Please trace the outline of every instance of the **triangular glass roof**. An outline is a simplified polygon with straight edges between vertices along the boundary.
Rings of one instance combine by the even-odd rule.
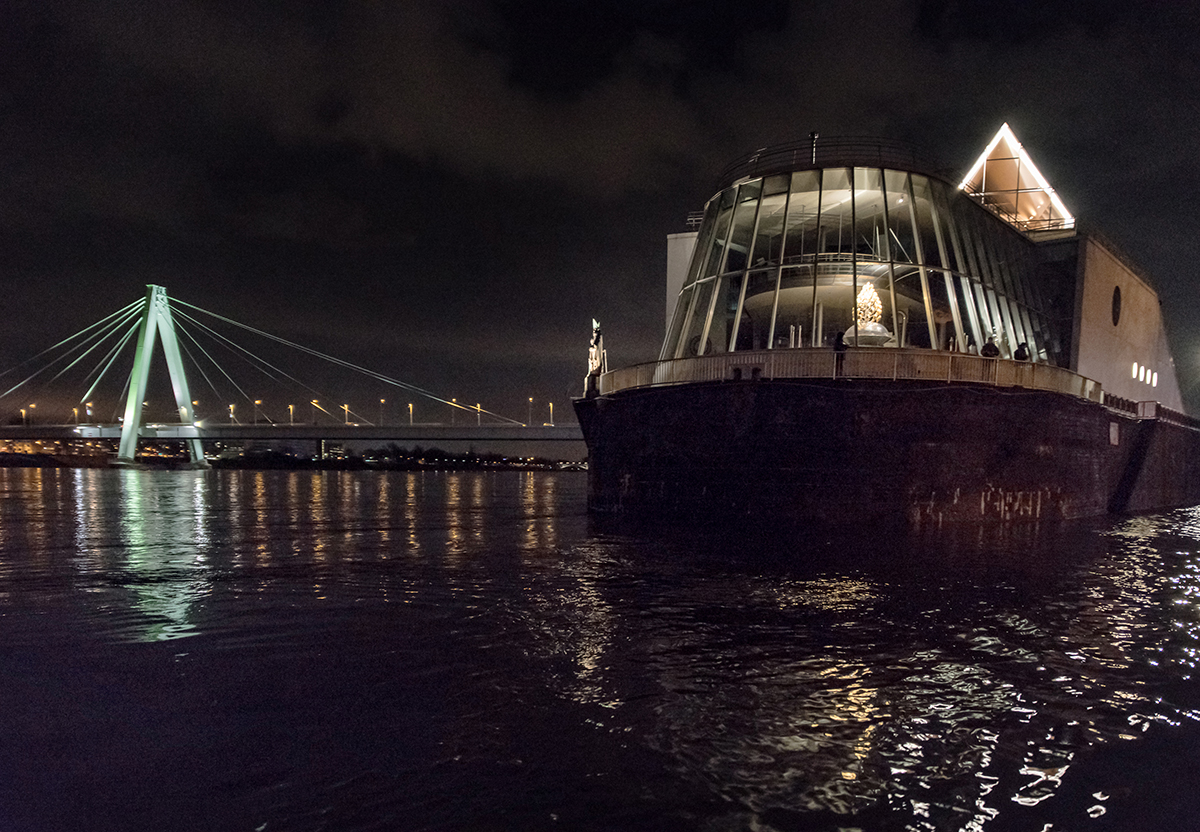
[[[1032,231],[1074,228],[1075,220],[1056,193],[1039,171],[1006,122],[1001,127],[959,186],[967,194],[1022,231]]]

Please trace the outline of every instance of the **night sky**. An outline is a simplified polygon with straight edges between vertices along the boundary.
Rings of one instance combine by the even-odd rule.
[[[911,141],[929,159],[961,174],[1006,120],[1075,216],[1099,229],[1147,271],[1161,295],[1184,396],[1200,411],[1200,320],[1195,289],[1196,229],[1200,224],[1200,13],[1181,2],[708,2],[689,0],[318,2],[314,0],[6,0],[0,7],[0,365],[4,368],[142,295],[146,283],[161,283],[175,297],[437,392],[524,420],[528,396],[564,415],[581,390],[592,317],[603,323],[611,367],[655,358],[662,334],[666,234],[683,230],[687,212],[701,209],[724,165],[758,146],[820,134],[876,136]],[[379,397],[378,388],[347,381],[339,396]]]

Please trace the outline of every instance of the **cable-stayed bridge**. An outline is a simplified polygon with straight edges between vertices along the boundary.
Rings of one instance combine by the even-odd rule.
[[[582,436],[577,424],[555,425],[552,402],[546,420],[534,423],[532,397],[523,422],[475,405],[471,406],[168,297],[165,288],[151,284],[143,297],[0,374],[0,413],[6,413],[8,424],[0,426],[0,441],[117,442],[116,465],[135,465],[140,441],[182,443],[193,465],[206,465],[202,443],[254,443],[273,444],[314,441],[435,444],[441,442],[581,442]],[[248,346],[225,333],[231,329],[291,355],[297,353],[369,381],[376,389],[394,391],[391,419],[386,419],[387,396],[361,409],[378,418],[368,418],[346,403],[335,405],[311,383],[303,381],[285,361]],[[175,409],[166,419],[151,413],[146,397],[158,346],[164,357]],[[269,385],[279,393],[274,400],[292,402],[271,408],[250,392]],[[414,399],[443,416],[439,421],[417,421]],[[231,402],[202,410],[192,391],[202,390],[207,401]],[[231,363],[254,377],[239,380]],[[66,401],[72,401],[69,418],[55,419],[50,413],[67,414]],[[397,396],[408,401],[397,408]]]

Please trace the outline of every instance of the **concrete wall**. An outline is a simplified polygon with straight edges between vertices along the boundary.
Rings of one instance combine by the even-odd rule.
[[[665,303],[665,313],[664,336],[670,325],[676,301],[684,283],[692,254],[696,244],[698,232],[694,231],[667,235],[667,273]]]
[[[1092,238],[1081,240],[1077,297],[1079,326],[1077,332],[1077,373],[1100,382],[1107,393],[1135,401],[1157,401],[1174,410],[1183,411],[1183,404],[1167,340],[1158,298],[1153,289],[1102,242]],[[1134,362],[1158,374],[1157,387],[1132,376]],[[1116,325],[1113,321],[1113,298],[1116,287],[1121,291],[1120,313]]]

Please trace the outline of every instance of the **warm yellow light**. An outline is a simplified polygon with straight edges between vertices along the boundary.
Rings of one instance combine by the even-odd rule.
[[[857,323],[860,328],[868,324],[879,323],[882,317],[882,303],[873,285],[867,282],[859,292],[857,300]]]
[[[1001,150],[1002,155],[992,163],[1013,166],[1021,179],[1027,174],[1036,182],[1038,188],[1049,201],[1060,218],[1061,227],[1068,228],[1074,227],[1075,221],[1073,216],[1066,208],[1061,199],[1035,165],[1007,123],[1004,123],[959,185],[959,190],[983,190],[983,170],[997,146],[1003,141],[1007,148]],[[1010,207],[1015,215],[1017,209],[1016,196],[1014,191],[1014,200]],[[1029,206],[1038,206],[1038,200],[1027,200]],[[1021,220],[1026,221],[1035,217],[1022,215]]]

